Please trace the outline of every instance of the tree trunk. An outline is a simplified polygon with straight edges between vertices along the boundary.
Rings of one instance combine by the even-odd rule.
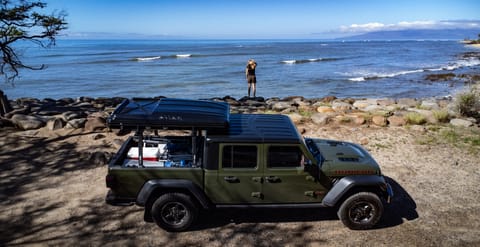
[[[12,110],[12,108],[9,102],[7,96],[2,92],[4,91],[0,90],[0,116],[3,117],[4,115]]]

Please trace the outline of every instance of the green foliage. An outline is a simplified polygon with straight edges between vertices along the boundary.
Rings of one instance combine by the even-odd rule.
[[[459,148],[463,150],[467,150],[469,152],[480,153],[480,131],[477,129],[468,128],[450,127],[445,127],[437,131],[433,131],[428,133],[427,135],[421,136],[416,139],[416,143],[422,145],[431,145],[429,146],[438,145],[449,145],[453,147]]]
[[[436,110],[432,112],[436,120],[441,123],[445,123],[449,121],[450,118],[449,115],[448,111],[444,110]]]
[[[427,122],[426,117],[416,112],[408,112],[404,117],[406,121],[408,124],[421,125],[426,123]]]
[[[468,117],[477,117],[479,113],[480,109],[480,94],[475,87],[471,87],[469,91],[464,93],[461,93],[456,96],[456,107],[460,115]]]
[[[66,12],[61,12],[48,15],[37,12],[47,6],[45,2],[24,0],[20,1],[6,0],[0,0],[0,48],[1,52],[0,65],[0,74],[5,76],[6,82],[12,82],[19,74],[18,68],[37,69],[43,69],[45,66],[34,67],[26,65],[22,62],[13,47],[16,42],[23,41],[28,41],[32,42],[36,45],[43,47],[48,47],[54,45],[56,37],[61,31],[67,28],[67,24],[65,20]]]

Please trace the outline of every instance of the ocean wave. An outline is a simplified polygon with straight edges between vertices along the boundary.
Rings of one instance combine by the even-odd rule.
[[[348,81],[359,82],[370,80],[373,80],[385,78],[391,78],[404,75],[418,73],[428,72],[451,71],[462,68],[467,67],[480,66],[480,59],[467,59],[465,60],[459,60],[454,63],[446,65],[441,67],[435,68],[425,68],[413,70],[409,70],[390,73],[369,73],[363,76],[349,78]]]
[[[190,57],[193,55],[191,54],[176,54],[176,57],[179,58],[185,58]]]
[[[340,60],[337,58],[310,58],[312,59],[308,59],[292,60],[285,60],[281,61],[281,63],[288,64],[300,64],[305,63],[320,62],[333,61]]]
[[[161,56],[154,56],[152,57],[138,57],[134,59],[137,61],[149,61],[161,59]]]

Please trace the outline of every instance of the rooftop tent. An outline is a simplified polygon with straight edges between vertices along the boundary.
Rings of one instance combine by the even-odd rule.
[[[230,114],[229,113],[229,105],[226,103],[209,101],[166,98],[157,99],[153,98],[135,98],[124,100],[115,110],[108,119],[107,122],[110,128],[118,128],[135,130],[148,128],[157,129],[169,128],[174,129],[189,129],[193,128],[206,129],[215,129],[228,127]]]

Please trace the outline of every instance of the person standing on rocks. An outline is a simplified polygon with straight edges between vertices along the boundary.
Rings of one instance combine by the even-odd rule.
[[[255,71],[257,64],[255,60],[253,59],[249,59],[247,64],[245,72],[248,85],[248,97],[250,97],[251,90],[253,93],[253,97],[256,97],[256,78]]]

